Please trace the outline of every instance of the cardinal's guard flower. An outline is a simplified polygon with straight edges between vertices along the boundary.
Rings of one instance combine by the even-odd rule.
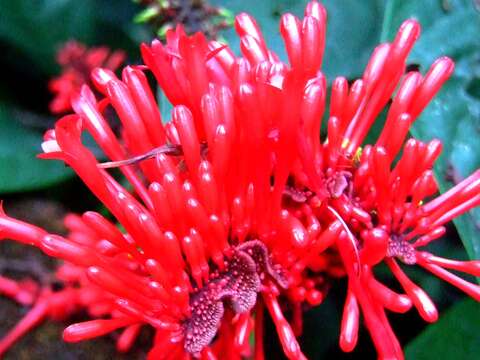
[[[119,350],[128,350],[142,326],[149,324],[157,331],[150,359],[239,359],[247,356],[264,359],[263,340],[265,311],[272,317],[285,355],[291,359],[305,359],[296,338],[302,331],[302,309],[321,304],[331,283],[341,276],[348,276],[348,288],[341,328],[340,347],[349,352],[356,346],[360,312],[381,358],[402,359],[404,354],[387,319],[386,310],[402,313],[415,306],[424,320],[435,321],[438,313],[428,295],[403,274],[397,260],[409,265],[417,264],[480,301],[480,288],[449,272],[454,269],[480,277],[480,261],[463,262],[441,258],[420,249],[444,234],[444,223],[480,204],[480,170],[444,194],[432,199],[438,189],[431,169],[442,148],[435,138],[428,143],[408,138],[408,129],[454,70],[451,59],[439,58],[424,76],[416,71],[405,73],[407,56],[421,30],[416,20],[405,20],[393,42],[377,46],[362,77],[349,85],[344,77],[333,80],[326,138],[320,139],[321,120],[325,112],[326,80],[321,71],[326,32],[326,11],[317,1],[308,3],[303,20],[286,13],[279,24],[290,64],[286,64],[270,51],[255,20],[245,13],[237,16],[235,26],[241,40],[242,57],[238,57],[224,44],[208,40],[200,33],[188,37],[180,27],[167,33],[166,44],[156,41],[141,48],[145,66],[126,66],[120,79],[107,67],[92,71],[92,82],[104,99],[98,100],[86,85],[71,100],[75,114],[64,117],[44,137],[42,158],[59,159],[71,167],[111,213],[109,219],[95,212],[67,216],[65,222],[71,233],[65,238],[1,214],[0,235],[38,247],[48,254],[65,261],[56,274],[66,287],[60,291],[28,292],[26,287],[1,281],[17,301],[35,303],[31,311],[0,344],[1,354],[24,332],[45,317],[63,318],[85,307],[94,320],[68,326],[63,335],[65,341],[76,342],[124,329],[118,341]],[[145,71],[151,71],[174,108],[169,122],[163,123]],[[385,261],[406,294],[395,293],[373,277],[373,267]],[[391,98],[384,127],[375,143],[363,144],[372,126]],[[101,164],[81,141],[82,132],[88,132],[111,161]],[[114,109],[122,125],[121,138],[117,138],[102,115],[107,106]],[[129,183],[124,188],[109,171],[116,166]],[[253,332],[256,344],[250,349],[249,337]]]
[[[55,114],[64,114],[72,111],[71,102],[71,96],[78,92],[83,84],[91,84],[90,79],[90,74],[92,70],[98,67],[104,67],[114,71],[120,67],[125,60],[126,55],[122,50],[117,50],[112,52],[106,47],[97,47],[87,48],[85,45],[73,40],[67,42],[58,50],[56,60],[61,69],[61,74],[57,77],[51,79],[48,85],[50,90],[55,96],[50,105],[50,111]]]

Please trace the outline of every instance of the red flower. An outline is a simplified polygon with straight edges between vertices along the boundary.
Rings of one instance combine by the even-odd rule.
[[[444,235],[444,223],[478,205],[480,185],[478,171],[453,189],[423,206],[422,202],[437,191],[431,168],[441,150],[441,143],[436,139],[427,144],[410,138],[406,143],[397,165],[392,165],[406,139],[410,126],[453,71],[453,62],[447,58],[437,60],[424,78],[417,72],[411,72],[403,76],[406,57],[419,33],[419,26],[414,20],[408,20],[402,26],[393,43],[380,45],[374,52],[362,78],[353,83],[349,90],[345,78],[337,78],[332,85],[331,105],[326,143],[320,144],[317,134],[320,126],[316,124],[315,131],[299,137],[303,174],[310,189],[318,189],[316,193],[322,201],[317,212],[340,222],[343,227],[336,244],[349,277],[349,288],[343,317],[340,345],[345,351],[350,351],[356,346],[360,307],[364,315],[365,322],[381,358],[403,358],[402,351],[386,317],[385,309],[397,312],[405,312],[414,304],[424,319],[434,322],[437,318],[436,308],[426,294],[405,276],[395,261],[395,256],[410,265],[417,263],[441,278],[453,284],[474,298],[480,301],[480,287],[459,278],[445,269],[454,269],[478,276],[480,272],[480,261],[463,262],[444,259],[415,250]],[[405,290],[407,295],[396,294],[373,278],[372,268],[384,259]],[[401,84],[389,109],[386,122],[376,144],[360,147],[377,116],[392,96],[400,79]]]
[[[50,109],[52,113],[57,114],[67,113],[72,111],[71,104],[71,96],[77,92],[83,84],[91,84],[90,79],[90,74],[92,70],[98,67],[104,67],[114,71],[125,61],[126,56],[123,51],[118,51],[111,52],[107,47],[100,47],[88,48],[84,45],[75,41],[69,41],[60,48],[57,54],[57,62],[61,67],[61,75],[50,80],[49,85],[49,89],[55,96],[50,105]]]
[[[384,309],[404,313],[414,304],[426,320],[436,320],[436,310],[426,294],[403,275],[394,258],[420,265],[478,299],[478,286],[464,282],[444,269],[455,269],[478,275],[479,261],[463,263],[439,258],[415,249],[442,235],[443,223],[479,204],[479,172],[435,200],[425,201],[437,191],[431,169],[441,147],[435,139],[427,145],[413,139],[406,141],[399,161],[392,165],[406,139],[409,127],[454,69],[450,59],[440,58],[423,78],[417,71],[404,75],[406,58],[420,32],[418,23],[407,19],[392,44],[382,44],[375,50],[363,76],[349,87],[344,77],[333,81],[327,138],[322,142],[319,136],[326,95],[326,81],[320,70],[325,39],[326,11],[317,1],[308,4],[302,21],[289,14],[282,16],[280,27],[290,64],[284,64],[269,50],[254,19],[245,13],[237,16],[235,27],[241,39],[242,57],[236,57],[227,46],[207,41],[201,33],[188,38],[180,27],[168,33],[165,46],[158,41],[142,46],[143,59],[174,107],[171,121],[163,126],[158,107],[142,67],[125,67],[120,80],[110,69],[98,68],[92,72],[93,83],[105,99],[98,101],[89,87],[84,85],[71,102],[76,115],[65,116],[45,136],[43,158],[60,159],[70,166],[113,215],[114,223],[94,212],[66,218],[71,232],[68,238],[57,236],[2,214],[0,224],[1,236],[34,245],[50,255],[67,261],[57,276],[68,286],[59,293],[47,292],[36,301],[42,305],[30,318],[65,317],[79,308],[87,308],[94,320],[69,326],[63,334],[66,341],[80,341],[125,327],[120,348],[127,349],[144,323],[153,326],[157,333],[150,358],[236,358],[250,354],[249,335],[255,328],[255,359],[263,359],[263,323],[265,306],[274,321],[285,355],[291,359],[305,359],[295,338],[301,333],[302,304],[320,305],[331,281],[346,274],[349,282],[340,338],[340,347],[350,352],[356,345],[360,311],[381,358],[403,358],[402,350],[389,324]],[[407,293],[397,294],[373,278],[372,268],[384,259]],[[376,144],[360,148],[376,118],[395,92],[383,130]],[[80,140],[83,130],[87,130],[112,162],[101,165]],[[117,138],[102,115],[107,105],[114,108],[122,124],[122,139]],[[117,165],[129,183],[130,192],[105,170]],[[289,304],[293,314],[291,323],[283,315],[284,304]],[[71,304],[67,310],[57,307],[49,304]],[[3,351],[16,338],[4,341]],[[122,224],[123,233],[113,223]]]
[[[38,288],[37,284],[32,280],[28,279],[21,281],[17,281],[1,276],[0,277],[0,293],[5,296],[9,297],[23,305],[30,305],[34,302]]]

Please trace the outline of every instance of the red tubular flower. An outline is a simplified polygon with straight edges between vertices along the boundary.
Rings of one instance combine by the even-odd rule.
[[[125,60],[126,56],[124,52],[119,50],[112,52],[106,47],[100,47],[88,48],[84,45],[76,41],[72,40],[64,44],[59,50],[57,54],[57,62],[61,68],[61,75],[50,80],[49,85],[49,89],[55,96],[50,105],[50,111],[55,114],[67,113],[72,111],[71,102],[71,98],[80,88],[84,84],[91,84],[90,79],[90,74],[93,69],[99,67],[103,67],[115,71]]]
[[[416,263],[464,291],[478,301],[480,286],[469,283],[445,269],[452,269],[478,276],[479,261],[461,262],[439,258],[416,249],[442,236],[445,231],[442,224],[480,204],[478,171],[448,192],[423,206],[421,201],[437,192],[431,169],[441,150],[441,144],[437,139],[425,144],[413,139],[408,140],[398,163],[392,169],[392,164],[406,138],[409,127],[453,71],[453,62],[447,58],[437,60],[423,79],[419,73],[411,72],[405,75],[389,110],[384,128],[374,146],[367,145],[363,150],[359,147],[375,119],[392,95],[403,74],[407,55],[419,33],[419,25],[409,19],[402,26],[393,43],[380,45],[374,52],[362,79],[355,81],[350,90],[342,77],[333,82],[327,140],[323,145],[319,144],[316,136],[299,138],[305,143],[303,171],[311,190],[318,179],[323,179],[323,197],[323,203],[317,213],[322,214],[324,206],[333,220],[341,221],[344,228],[337,241],[337,247],[349,276],[349,291],[346,302],[340,344],[345,351],[351,351],[355,347],[359,317],[358,305],[362,309],[367,326],[381,358],[401,358],[403,355],[385,315],[385,309],[397,312],[406,312],[413,304],[427,321],[435,321],[438,316],[434,305],[425,293],[405,276],[395,261],[396,256],[409,265]],[[384,259],[405,290],[407,295],[396,294],[375,280],[371,268]],[[311,161],[316,158],[316,169],[309,169]]]
[[[348,289],[341,326],[340,345],[344,351],[353,351],[357,341],[360,313],[381,358],[403,359],[403,352],[386,316],[386,310],[404,313],[414,305],[428,322],[437,319],[436,309],[426,294],[402,273],[395,257],[410,265],[416,263],[478,299],[478,287],[451,274],[447,268],[478,275],[479,261],[461,262],[444,259],[416,249],[443,235],[445,222],[479,204],[479,171],[448,192],[427,202],[437,190],[431,169],[442,147],[436,139],[427,144],[414,139],[406,140],[408,129],[454,69],[450,58],[440,58],[423,78],[417,71],[404,74],[406,58],[421,30],[414,20],[405,21],[393,42],[377,46],[362,77],[350,86],[343,77],[333,80],[327,139],[320,140],[321,120],[325,109],[326,81],[320,70],[325,40],[326,11],[316,0],[308,4],[302,21],[289,13],[281,17],[280,30],[286,46],[289,64],[282,63],[268,48],[256,21],[246,13],[237,16],[235,26],[241,40],[242,57],[236,57],[227,46],[207,41],[201,33],[188,38],[181,28],[168,32],[166,45],[158,41],[142,46],[143,59],[174,106],[171,121],[163,126],[155,99],[141,67],[125,67],[120,80],[110,69],[98,68],[92,72],[93,84],[104,97],[100,102],[86,85],[71,100],[75,114],[64,117],[45,135],[42,158],[62,160],[73,169],[113,216],[113,223],[94,211],[67,217],[70,234],[66,239],[0,214],[1,236],[34,245],[50,255],[66,261],[57,275],[68,286],[59,293],[40,295],[28,320],[3,341],[3,351],[25,330],[47,316],[64,318],[79,308],[87,308],[94,320],[70,326],[64,332],[65,341],[81,341],[125,327],[117,348],[127,350],[144,323],[157,329],[154,344],[149,356],[153,359],[227,358],[235,360],[253,353],[256,360],[264,359],[262,339],[265,308],[273,319],[285,355],[291,359],[305,359],[295,338],[301,333],[301,304],[316,306],[324,300],[331,280],[348,275]],[[372,268],[384,260],[407,294],[396,293],[374,279]],[[383,130],[375,144],[361,147],[374,121],[393,96]],[[100,164],[80,140],[83,131],[89,132],[112,162]],[[102,114],[109,105],[115,110],[122,125],[121,138],[117,138]],[[119,167],[133,191],[129,192],[107,172],[108,167]],[[289,302],[293,315],[290,323],[281,310]],[[254,328],[256,343],[252,352],[247,339]],[[41,304],[67,304],[73,305],[67,309]]]
[[[30,305],[34,302],[38,288],[37,284],[32,280],[28,279],[20,281],[16,281],[2,276],[0,276],[0,294],[11,298],[20,304],[25,305]]]

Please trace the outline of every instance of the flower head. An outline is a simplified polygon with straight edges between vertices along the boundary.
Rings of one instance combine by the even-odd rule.
[[[348,285],[339,346],[350,352],[356,345],[360,311],[381,358],[403,358],[402,350],[388,322],[385,310],[404,312],[414,305],[428,321],[436,320],[436,310],[426,294],[403,274],[395,259],[422,266],[478,299],[478,286],[465,282],[445,269],[455,269],[478,275],[479,261],[465,263],[442,259],[416,249],[443,235],[445,222],[479,204],[479,172],[432,201],[427,200],[437,191],[431,168],[442,147],[436,139],[427,144],[406,137],[412,124],[454,69],[451,59],[439,58],[424,77],[417,72],[405,73],[406,58],[421,30],[414,20],[405,21],[393,42],[377,46],[361,79],[351,85],[342,77],[333,80],[326,139],[320,139],[321,120],[325,111],[326,81],[320,70],[325,40],[326,11],[317,1],[308,3],[303,21],[288,13],[281,17],[280,28],[290,64],[283,63],[270,51],[255,20],[245,13],[237,16],[235,26],[241,40],[242,56],[238,57],[226,46],[198,34],[187,36],[181,27],[167,33],[165,45],[158,41],[141,47],[146,66],[127,66],[119,79],[110,69],[98,68],[92,71],[92,82],[103,98],[99,102],[90,88],[84,85],[71,101],[75,114],[62,118],[44,137],[42,158],[62,160],[71,167],[111,213],[112,221],[95,212],[66,218],[72,233],[65,239],[1,214],[0,227],[1,236],[34,245],[67,262],[59,276],[72,287],[73,305],[87,308],[95,320],[69,326],[63,334],[66,341],[80,341],[123,327],[130,344],[141,325],[148,324],[157,330],[151,358],[238,358],[251,352],[247,336],[255,330],[255,358],[263,359],[262,333],[265,307],[271,315],[286,356],[291,359],[305,359],[295,336],[301,333],[302,305],[320,305],[332,280],[347,275]],[[173,107],[171,122],[163,123],[145,72],[150,69]],[[399,295],[374,279],[372,268],[384,260],[407,293]],[[384,126],[375,144],[364,145],[368,131],[393,96]],[[82,131],[90,133],[111,162],[101,164],[81,142]],[[121,139],[113,133],[102,112],[112,106],[122,124]],[[128,191],[106,169],[116,166],[128,181]],[[286,304],[294,311],[290,323],[283,314]]]
[[[104,67],[114,71],[124,62],[126,56],[124,52],[119,50],[112,52],[106,47],[101,47],[87,48],[85,45],[73,40],[65,43],[58,51],[57,56],[57,62],[61,69],[61,75],[50,80],[49,85],[49,89],[55,96],[50,105],[51,112],[55,114],[64,114],[72,111],[71,104],[71,96],[78,91],[85,84],[91,84],[90,79],[90,74],[93,69],[99,67]]]

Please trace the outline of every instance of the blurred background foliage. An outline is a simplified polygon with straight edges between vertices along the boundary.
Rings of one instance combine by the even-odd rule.
[[[37,159],[43,132],[54,124],[55,118],[49,113],[48,103],[52,100],[47,85],[50,78],[59,74],[60,69],[55,62],[55,53],[64,42],[74,39],[91,46],[105,45],[112,49],[123,49],[128,55],[128,63],[140,63],[138,44],[143,41],[150,41],[161,29],[138,23],[145,14],[143,1],[117,0],[0,0],[0,193],[12,215],[61,231],[60,217],[67,211],[82,211],[98,206],[72,172],[59,163]],[[324,0],[328,15],[327,41],[324,71],[330,83],[337,76],[342,75],[353,81],[360,76],[374,48],[380,41],[391,41],[402,21],[413,16],[420,21],[423,31],[409,59],[409,64],[425,73],[434,60],[443,55],[451,56],[456,62],[455,73],[413,127],[411,134],[423,140],[442,139],[444,146],[443,155],[434,170],[442,192],[480,167],[480,1],[474,0]],[[393,325],[406,349],[408,359],[474,359],[480,348],[480,308],[455,290],[418,270],[413,270],[416,281],[430,293],[444,314],[438,322],[424,330],[425,325],[412,310],[405,316],[392,316]],[[339,322],[346,285],[339,283],[322,306],[307,312],[302,344],[311,359],[375,357],[367,333],[362,332],[358,349],[352,354],[342,354],[338,349]],[[106,359],[116,357],[113,344],[108,338],[80,345],[67,345],[60,342],[61,324],[43,326],[20,342],[8,356],[13,359],[38,359],[43,357],[67,359],[93,358]],[[261,25],[269,46],[285,59],[282,41],[278,33],[278,21],[282,13],[289,12],[300,15],[307,1],[283,0],[211,0],[209,4],[226,9],[225,16],[243,11],[251,12]],[[480,208],[457,219],[449,229],[445,239],[436,244],[436,250],[451,257],[480,259]],[[10,259],[45,262],[38,252],[0,243],[0,271],[7,272]],[[5,300],[0,299],[0,337],[19,318],[22,310]],[[232,28],[227,28],[218,35],[237,51],[239,43]],[[264,339],[268,350],[276,360],[281,358],[276,337]],[[148,342],[148,335],[127,358],[143,358]],[[383,278],[381,268],[378,274],[387,284],[390,280]]]

